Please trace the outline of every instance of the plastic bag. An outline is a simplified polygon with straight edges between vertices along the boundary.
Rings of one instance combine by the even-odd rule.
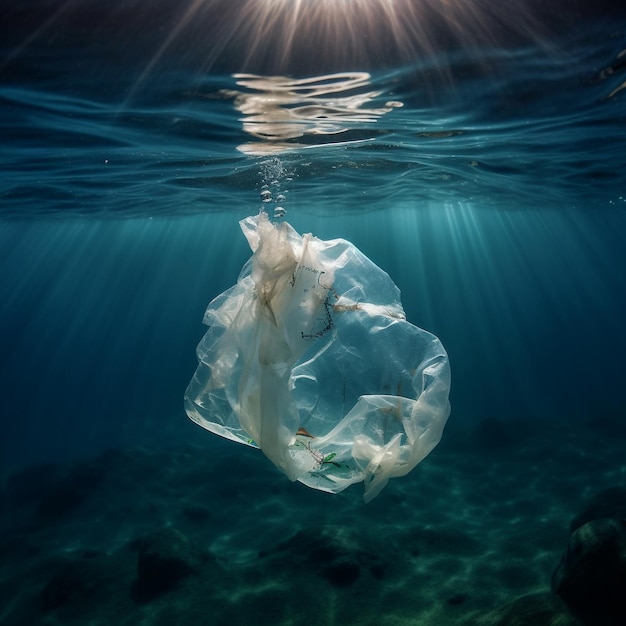
[[[323,241],[309,234],[301,236],[287,223],[275,224],[262,212],[239,222],[254,254],[241,271],[237,284],[210,302],[203,320],[209,328],[197,348],[199,364],[185,394],[185,407],[189,417],[203,427],[228,439],[260,448],[268,458],[290,478],[318,490],[337,493],[354,483],[365,481],[365,501],[373,499],[392,477],[408,474],[439,442],[449,413],[450,370],[446,352],[437,337],[407,322],[400,301],[400,292],[388,275],[345,239]]]

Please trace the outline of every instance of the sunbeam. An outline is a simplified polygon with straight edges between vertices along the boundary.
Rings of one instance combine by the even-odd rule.
[[[522,37],[539,38],[543,32],[542,22],[520,2],[514,8],[483,0],[239,0],[226,6],[223,0],[207,0],[202,4],[195,0],[182,19],[187,22],[192,12],[196,14],[190,28],[210,29],[205,60],[210,67],[225,57],[224,52],[229,50],[229,57],[237,60],[240,71],[281,70],[299,69],[314,61],[317,67],[322,63],[335,72],[352,66],[364,69],[415,59],[446,48],[477,46],[481,44],[511,42]],[[239,52],[233,57],[232,53],[235,49]]]
[[[17,6],[8,8],[5,22],[11,25],[8,43],[13,44],[10,60],[17,57],[36,40],[54,48],[60,33],[74,44],[92,45],[93,41],[114,41],[116,54],[123,58],[125,51],[132,50],[137,67],[137,85],[141,85],[158,69],[175,59],[189,67],[208,71],[243,72],[269,75],[283,73],[295,75],[352,70],[368,71],[419,60],[437,52],[468,49],[486,45],[512,46],[523,40],[537,41],[543,38],[558,13],[557,9],[526,0],[514,4],[480,0],[184,0],[177,2],[166,0],[159,3],[117,1],[101,3],[90,0],[63,0],[53,11],[47,6],[27,11]]]

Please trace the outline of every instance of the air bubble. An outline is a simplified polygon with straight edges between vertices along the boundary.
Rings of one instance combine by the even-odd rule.
[[[285,202],[286,198],[285,195],[281,194],[279,194],[276,198],[276,202],[279,203]]]
[[[275,208],[274,213],[274,218],[281,218],[285,216],[286,212],[284,208],[279,206]]]

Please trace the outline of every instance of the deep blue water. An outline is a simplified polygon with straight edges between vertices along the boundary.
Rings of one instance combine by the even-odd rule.
[[[519,420],[563,418],[584,421],[625,415],[623,357],[626,347],[626,18],[598,3],[551,10],[526,21],[495,15],[477,31],[477,18],[461,13],[453,29],[431,14],[423,40],[415,29],[394,40],[379,18],[379,39],[360,40],[357,29],[324,42],[322,26],[286,46],[284,21],[260,37],[261,21],[244,22],[245,3],[160,5],[132,2],[112,4],[41,2],[6,8],[0,66],[0,336],[2,394],[0,460],[4,468],[40,460],[87,455],[110,446],[209,436],[185,419],[182,396],[196,365],[194,349],[204,331],[200,319],[209,300],[233,284],[249,253],[237,221],[265,207],[283,206],[294,228],[323,238],[346,237],[388,272],[401,289],[408,320],[438,335],[449,352],[453,376],[451,423],[466,424],[493,417]],[[264,183],[272,189],[272,203],[260,202]]]

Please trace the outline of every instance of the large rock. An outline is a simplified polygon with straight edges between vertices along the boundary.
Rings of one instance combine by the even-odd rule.
[[[553,576],[553,590],[563,598],[572,613],[587,626],[624,626],[626,622],[626,519],[618,518],[604,518],[593,520],[581,526],[571,534],[568,548]]]
[[[588,522],[598,519],[609,518],[626,519],[626,488],[622,487],[614,487],[602,491],[598,493],[590,500],[587,503],[580,513],[573,519],[570,525],[570,532],[573,532]]]

